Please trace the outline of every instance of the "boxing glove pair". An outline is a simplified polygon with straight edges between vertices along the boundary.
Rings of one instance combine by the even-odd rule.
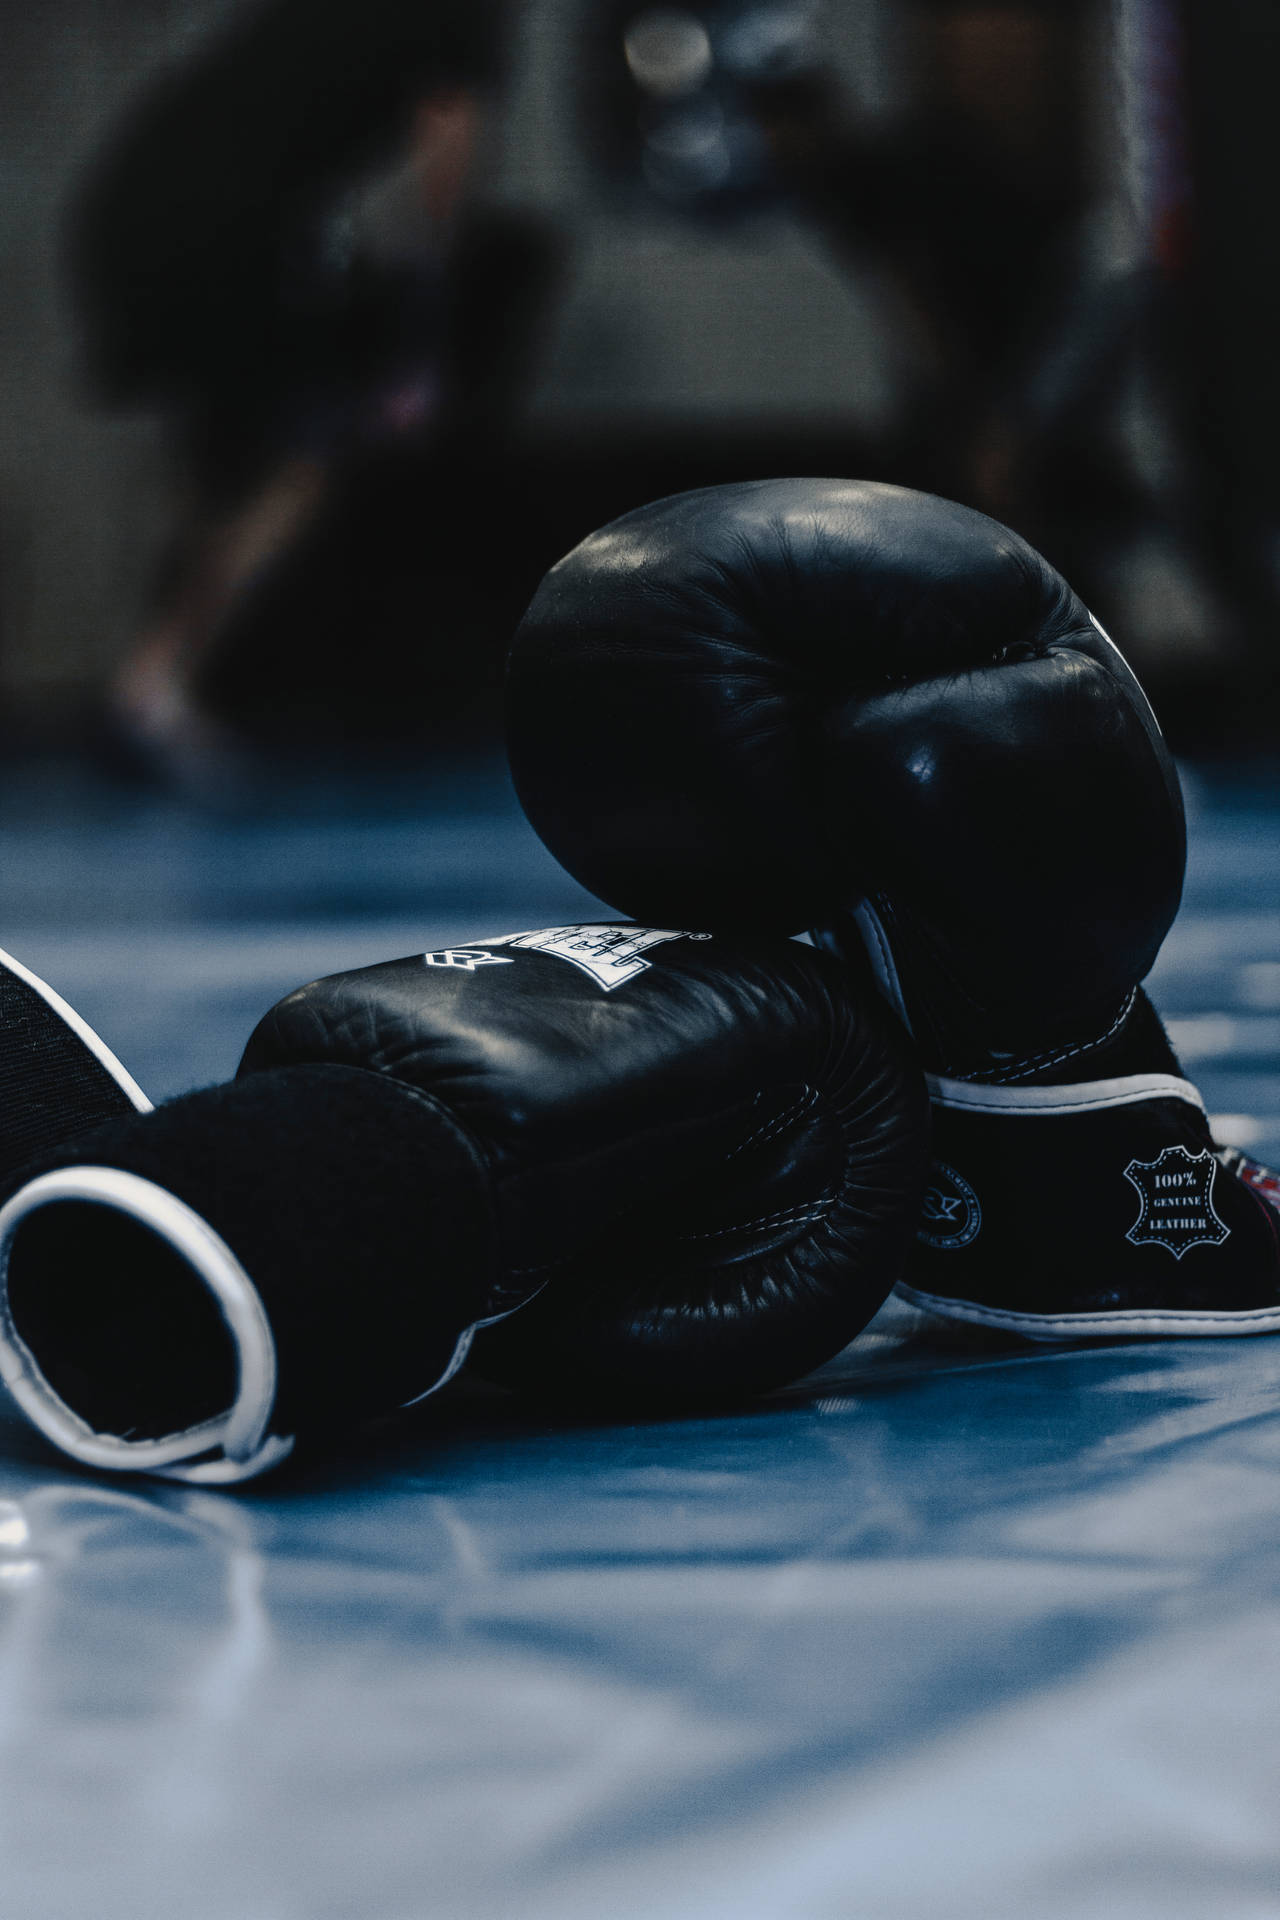
[[[79,1052],[87,1094],[26,1131],[0,1175],[0,1367],[15,1398],[44,1434],[81,1463],[216,1483],[248,1478],[285,1458],[297,1435],[316,1437],[422,1398],[448,1381],[468,1355],[488,1377],[559,1397],[701,1402],[763,1390],[804,1373],[845,1346],[882,1302],[900,1266],[919,1207],[926,1161],[927,1094],[908,1042],[870,995],[852,995],[840,963],[792,941],[629,926],[578,926],[481,941],[325,979],[290,995],[257,1026],[234,1081],[150,1110],[116,1077],[94,1078],[106,1050],[47,990],[35,996],[48,1044],[11,1077],[9,1106],[39,1099],[44,1055]]]
[[[518,794],[535,829],[572,874],[615,908],[645,918],[698,914],[708,924],[753,932],[805,929],[846,963],[871,966],[883,994],[912,1032],[929,1076],[934,1151],[922,1219],[900,1292],[929,1312],[1031,1336],[1236,1334],[1280,1330],[1280,1182],[1262,1166],[1213,1142],[1199,1091],[1185,1078],[1141,985],[1178,910],[1186,854],[1177,775],[1146,697],[1113,643],[1064,580],[1018,536],[968,508],[887,485],[783,479],[717,488],[655,502],[593,535],[547,575],[516,637],[508,672],[509,752]]]
[[[235,1478],[280,1458],[292,1430],[382,1409],[447,1380],[469,1346],[497,1377],[655,1394],[757,1390],[806,1370],[858,1331],[896,1272],[917,1196],[921,1132],[909,1061],[858,996],[868,969],[928,1066],[935,1154],[902,1292],[931,1312],[1039,1337],[1275,1331],[1280,1323],[1275,1176],[1216,1144],[1141,987],[1180,899],[1185,836],[1176,776],[1147,701],[1109,639],[1058,575],[1015,535],[967,509],[888,487],[799,481],[720,489],[657,503],[595,535],[548,576],[517,638],[510,675],[510,747],[520,798],[553,852],[590,888],[639,915],[736,929],[728,942],[645,928],[566,929],[427,956],[303,991],[263,1024],[236,1083],[75,1144],[0,1212],[1,1358],[31,1417],[79,1459]],[[850,1022],[877,1041],[857,1066],[843,1189],[827,1120]],[[547,984],[503,993],[495,971],[527,953],[568,964],[610,999]],[[785,945],[775,936],[808,924],[841,967]],[[118,1291],[96,1284],[112,1237]]]

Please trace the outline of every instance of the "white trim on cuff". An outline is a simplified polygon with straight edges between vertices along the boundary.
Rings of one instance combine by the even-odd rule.
[[[294,1445],[292,1437],[270,1435],[267,1430],[276,1398],[277,1366],[274,1336],[260,1297],[248,1275],[222,1238],[186,1203],[153,1182],[120,1169],[89,1165],[55,1170],[30,1181],[0,1209],[0,1374],[20,1407],[47,1438],[82,1464],[115,1470],[148,1472],[191,1481],[221,1483],[249,1478],[284,1458]],[[96,1432],[58,1396],[14,1324],[9,1302],[8,1269],[14,1239],[22,1223],[41,1207],[64,1202],[92,1203],[120,1212],[151,1229],[181,1257],[212,1294],[233,1341],[238,1378],[235,1397],[227,1413],[187,1430],[156,1439],[136,1440]]]
[[[1164,1098],[1178,1099],[1204,1111],[1204,1101],[1194,1084],[1173,1075],[1152,1073],[1052,1086],[1010,1086],[971,1082],[930,1075],[926,1077],[932,1102],[946,1109],[979,1113],[1015,1115],[1020,1118],[1057,1116],[1099,1111]]]

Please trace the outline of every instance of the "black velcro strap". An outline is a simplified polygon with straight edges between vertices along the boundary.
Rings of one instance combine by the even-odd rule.
[[[106,1066],[37,989],[0,964],[0,1188],[10,1173],[89,1127],[133,1109],[134,1104]]]

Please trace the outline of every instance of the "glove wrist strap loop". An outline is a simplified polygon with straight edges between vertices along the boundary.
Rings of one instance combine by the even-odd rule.
[[[46,1436],[70,1456],[91,1467],[148,1472],[188,1481],[222,1483],[248,1478],[283,1459],[293,1447],[292,1437],[273,1436],[267,1431],[276,1396],[277,1358],[271,1326],[256,1288],[230,1248],[199,1214],[167,1190],[137,1175],[113,1167],[89,1165],[55,1170],[30,1181],[0,1209],[0,1374],[23,1411]],[[95,1431],[56,1392],[15,1325],[9,1297],[9,1270],[15,1239],[23,1223],[40,1208],[66,1202],[89,1203],[113,1209],[145,1225],[185,1262],[215,1301],[236,1352],[236,1395],[225,1415],[159,1438],[135,1439]]]

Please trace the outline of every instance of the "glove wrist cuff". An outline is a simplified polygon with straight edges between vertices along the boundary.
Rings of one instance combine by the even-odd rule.
[[[1280,1232],[1274,1176],[1215,1146],[1200,1096],[1190,1083],[1165,1074],[1143,1074],[1066,1086],[1008,1088],[945,1081],[934,1087],[933,1162],[918,1237],[900,1292],[933,1314],[1043,1340],[1106,1336],[1138,1337],[1272,1332],[1280,1330]]]
[[[304,1439],[390,1411],[448,1380],[491,1299],[496,1258],[489,1170],[449,1115],[420,1093],[380,1074],[338,1065],[312,1064],[261,1072],[107,1124],[69,1144],[0,1210],[0,1362],[30,1420],[54,1443],[85,1465],[215,1481],[248,1478],[285,1458],[295,1433]]]
[[[275,1339],[258,1291],[229,1247],[199,1214],[168,1189],[116,1167],[87,1165],[57,1169],[28,1182],[0,1210],[0,1372],[16,1401],[41,1432],[72,1457],[88,1466],[151,1472],[194,1481],[230,1482],[254,1475],[283,1459],[293,1447],[293,1439],[267,1433],[276,1395],[277,1371]],[[39,1355],[24,1340],[14,1319],[9,1283],[12,1256],[20,1230],[42,1209],[69,1204],[105,1208],[139,1223],[164,1243],[212,1298],[234,1349],[236,1376],[235,1396],[223,1414],[160,1437],[134,1438],[97,1431],[64,1400],[42,1368]]]

